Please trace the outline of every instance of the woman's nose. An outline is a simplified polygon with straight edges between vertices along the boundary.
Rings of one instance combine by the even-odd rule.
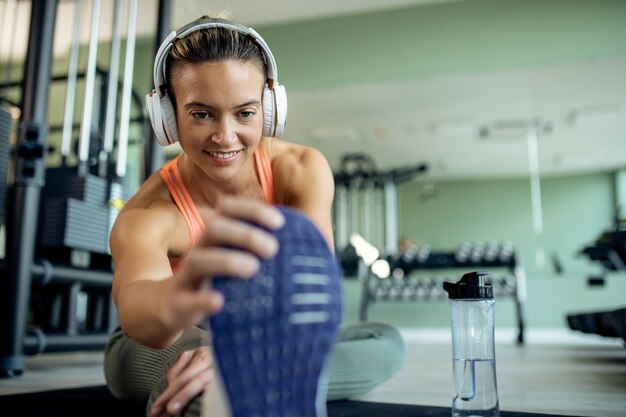
[[[214,143],[218,143],[222,145],[229,144],[235,141],[236,135],[234,130],[231,124],[228,120],[224,120],[219,123],[216,131],[212,134],[211,139]]]

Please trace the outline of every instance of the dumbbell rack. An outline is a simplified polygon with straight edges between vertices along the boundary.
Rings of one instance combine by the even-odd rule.
[[[428,252],[424,257],[415,253],[402,256],[396,255],[381,257],[389,262],[391,274],[385,278],[380,278],[368,267],[363,282],[359,317],[361,321],[367,321],[372,305],[376,303],[389,302],[393,303],[431,301],[447,301],[448,297],[443,288],[443,281],[457,281],[461,274],[444,278],[444,273],[448,274],[456,269],[466,271],[488,271],[487,280],[493,287],[495,297],[514,297],[518,330],[517,343],[524,344],[525,319],[524,306],[526,298],[526,280],[523,267],[517,263],[515,255],[511,250],[506,256],[485,257],[475,258],[459,256],[459,252]]]

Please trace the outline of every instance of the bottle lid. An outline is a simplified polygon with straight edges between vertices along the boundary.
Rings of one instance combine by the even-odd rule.
[[[463,275],[461,279],[456,283],[448,282],[444,282],[443,285],[444,290],[448,293],[450,299],[493,299],[493,289],[491,285],[485,282],[485,276],[489,274],[486,272],[471,272]]]

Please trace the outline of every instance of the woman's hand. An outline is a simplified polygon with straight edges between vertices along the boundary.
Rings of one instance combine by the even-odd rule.
[[[209,347],[204,346],[199,348],[183,352],[172,367],[167,374],[168,387],[155,401],[150,410],[153,417],[157,417],[166,412],[171,415],[176,415],[194,398],[200,393],[208,391],[213,380],[214,374],[213,359]]]
[[[197,324],[207,316],[215,313],[223,307],[222,295],[211,290],[206,280],[214,276],[225,276],[235,278],[250,278],[259,268],[259,258],[269,258],[278,252],[278,243],[274,236],[251,223],[257,224],[269,230],[281,227],[285,219],[277,209],[256,201],[239,198],[224,198],[213,214],[205,217],[206,229],[194,247],[179,265],[172,279],[167,281],[165,293],[165,307],[169,317],[168,327],[180,329]]]
[[[181,263],[168,285],[166,298],[173,326],[181,328],[197,324],[207,316],[216,313],[222,308],[223,298],[221,294],[213,291],[205,283],[206,279],[215,276],[228,276],[234,278],[249,278],[259,269],[259,262],[257,257],[266,258],[273,256],[278,250],[278,242],[271,234],[251,224],[257,224],[268,229],[280,228],[284,222],[283,216],[277,209],[255,201],[230,197],[223,199],[215,212],[204,218],[206,227],[205,231],[195,246]],[[151,408],[151,414],[155,417],[165,412],[176,416],[193,398],[210,388],[214,373],[212,356],[208,347],[202,347],[182,353],[167,374],[168,387],[157,399]]]

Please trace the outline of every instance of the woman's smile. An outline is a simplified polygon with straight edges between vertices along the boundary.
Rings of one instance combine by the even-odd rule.
[[[236,151],[231,151],[227,152],[221,151],[203,151],[207,156],[214,161],[221,164],[226,164],[230,163],[238,158],[242,151],[241,149]]]

